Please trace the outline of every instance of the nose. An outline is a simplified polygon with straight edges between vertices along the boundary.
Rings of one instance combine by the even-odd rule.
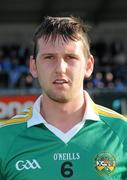
[[[58,74],[67,72],[66,71],[67,67],[67,63],[63,58],[59,58],[57,61],[56,66],[56,73]]]

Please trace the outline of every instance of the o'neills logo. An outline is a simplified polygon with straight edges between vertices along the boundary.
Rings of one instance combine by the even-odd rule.
[[[79,160],[80,159],[80,155],[77,151],[77,153],[54,153],[53,158],[55,160],[63,160],[61,161],[65,160],[63,161],[74,160]]]
[[[95,158],[95,167],[97,171],[100,175],[108,175],[112,173],[115,169],[116,165],[116,161],[113,155],[107,152],[103,152],[99,154],[97,154],[97,156]]]

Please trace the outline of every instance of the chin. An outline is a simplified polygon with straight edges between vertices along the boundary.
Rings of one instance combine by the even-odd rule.
[[[63,96],[65,97],[61,96],[61,97],[56,96],[58,97],[54,96],[50,96],[49,98],[56,102],[61,103],[65,103],[69,102],[70,98]]]
[[[69,95],[67,95],[60,93],[62,94],[54,93],[48,93],[47,96],[52,100],[59,103],[66,103],[70,101],[70,99]]]
[[[66,91],[54,91],[50,89],[46,89],[46,90],[43,89],[45,94],[46,94],[47,97],[53,101],[60,103],[66,103],[70,101],[72,97],[72,93],[69,91],[70,92]]]

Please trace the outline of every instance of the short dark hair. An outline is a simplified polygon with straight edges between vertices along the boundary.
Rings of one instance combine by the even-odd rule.
[[[74,41],[79,40],[81,40],[82,41],[85,48],[85,51],[89,57],[90,51],[90,45],[88,35],[88,26],[84,24],[84,22],[79,18],[73,16],[63,17],[57,17],[45,16],[42,20],[42,22],[37,28],[34,34],[33,39],[33,57],[35,60],[37,55],[38,49],[38,38],[39,40],[42,36],[47,42],[50,37],[51,37],[52,41],[55,41],[58,35],[60,35],[65,42],[69,40],[70,39]]]

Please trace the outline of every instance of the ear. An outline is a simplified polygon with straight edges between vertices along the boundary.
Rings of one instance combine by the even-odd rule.
[[[37,76],[37,71],[36,60],[32,57],[34,56],[30,56],[29,67],[31,73],[34,78],[37,78],[38,74]]]
[[[94,65],[94,59],[92,55],[90,53],[90,55],[87,60],[86,70],[85,77],[85,78],[89,78],[91,75],[93,71]]]

